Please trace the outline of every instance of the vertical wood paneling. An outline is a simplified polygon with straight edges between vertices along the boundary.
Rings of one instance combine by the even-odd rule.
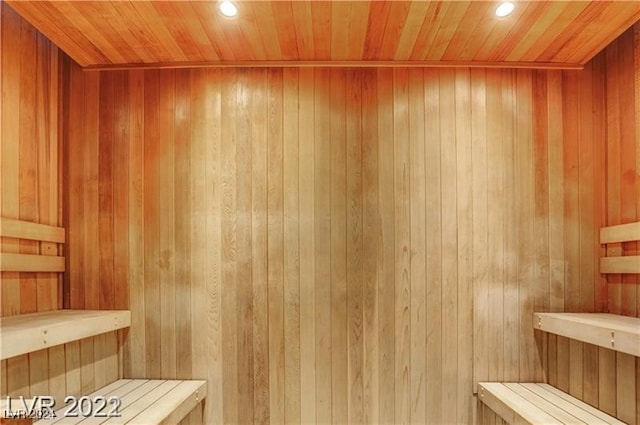
[[[314,423],[316,419],[317,406],[316,399],[316,383],[318,378],[316,366],[317,362],[315,345],[316,335],[316,290],[315,285],[316,263],[314,254],[316,246],[314,227],[316,216],[315,201],[315,181],[316,175],[314,161],[316,143],[315,132],[307,129],[314,128],[315,100],[315,93],[317,89],[313,83],[314,74],[313,70],[300,70],[300,89],[299,94],[300,116],[297,136],[299,141],[300,229],[299,241],[300,245],[300,339],[300,423]]]
[[[0,143],[2,170],[0,208],[1,216],[55,225],[60,225],[62,217],[59,210],[58,163],[59,150],[57,110],[58,94],[58,49],[48,41],[10,8],[3,4],[0,11],[1,33],[2,97]],[[61,306],[62,300],[59,296],[60,276],[56,274],[2,272],[2,297],[0,315],[4,316],[56,309]],[[51,244],[40,245],[33,241],[19,241],[5,237],[2,241],[3,251],[36,254],[51,254]]]
[[[299,260],[300,246],[300,211],[299,150],[299,70],[288,70],[284,72],[283,85],[284,89],[283,120],[290,125],[284,126],[283,163],[284,219],[284,264],[285,276],[284,283],[285,363],[285,422],[291,424],[300,423],[300,405],[301,401],[300,382],[300,266]]]
[[[331,294],[330,279],[331,263],[330,242],[331,220],[330,206],[331,202],[330,187],[330,118],[325,109],[326,105],[319,93],[327,93],[330,89],[330,76],[328,70],[317,70],[314,77],[315,92],[319,95],[314,97],[314,136],[315,140],[314,163],[314,168],[316,176],[314,187],[314,203],[317,216],[314,226],[316,270],[315,275],[316,302],[315,307],[316,353],[316,371],[319,378],[316,382],[316,409],[315,422],[320,423],[330,423],[332,414],[331,391],[331,382],[328,378],[331,374],[331,329],[329,324],[331,320]]]
[[[410,345],[411,341],[411,326],[410,245],[411,230],[410,191],[409,111],[408,74],[407,70],[393,70],[393,77],[393,127],[394,131],[393,138],[394,193],[395,253],[395,404],[395,423],[410,424],[411,386],[411,369],[410,365],[411,357]]]
[[[604,52],[607,90],[606,114],[607,118],[607,166],[606,170],[607,188],[607,208],[606,224],[610,225],[638,221],[640,217],[640,154],[640,137],[639,132],[640,124],[637,119],[640,108],[640,42],[638,35],[640,27],[637,23],[633,28],[627,31]],[[626,422],[632,423],[640,420],[640,390],[638,386],[640,374],[640,360],[616,352],[615,357],[607,352],[610,367],[606,370],[612,374],[615,369],[615,378],[611,376],[605,380],[610,390],[615,390],[615,396],[610,397],[610,409],[615,409],[616,416]],[[625,315],[639,317],[640,294],[638,277],[634,275],[608,275],[607,279],[608,295],[607,306],[610,311]],[[622,245],[624,253],[637,253],[638,244],[634,242]]]
[[[364,348],[363,371],[363,423],[379,423],[379,381],[381,344],[379,337],[380,297],[379,299],[380,269],[378,261],[380,248],[379,243],[379,236],[381,232],[379,210],[380,188],[378,180],[378,142],[376,137],[378,126],[377,108],[363,108],[362,115],[362,129],[363,139],[362,143],[363,237],[363,246],[362,257],[364,286],[363,329]],[[362,105],[368,105],[377,104],[377,89],[374,78],[368,78],[363,81]]]
[[[348,376],[348,423],[363,423],[364,419],[363,404],[363,360],[364,352],[363,329],[363,304],[364,300],[363,283],[363,195],[362,120],[362,86],[361,70],[352,70],[347,75],[347,101],[348,115],[354,118],[347,120],[346,126],[347,152],[346,158],[347,180],[347,226],[349,230],[347,234],[347,318]]]
[[[283,152],[282,147],[283,129],[282,116],[283,88],[282,73],[274,70],[269,70],[267,86],[268,99],[267,134],[267,214],[267,241],[268,268],[269,336],[268,340],[269,354],[269,380],[270,422],[277,424],[283,424],[285,420],[284,403],[285,392],[284,379],[285,356],[284,347],[284,320],[283,316],[284,302],[284,275],[283,264],[284,260],[283,221],[283,179],[282,170]],[[327,373],[332,373],[330,368]]]
[[[635,365],[591,347],[531,332],[532,310],[596,310],[606,304],[601,278],[592,264],[598,248],[596,227],[604,221],[605,164],[600,138],[616,110],[605,111],[604,87],[611,58],[602,55],[582,74],[536,71],[462,70],[345,70],[309,69],[153,71],[67,75],[69,85],[81,91],[69,98],[69,124],[71,149],[68,155],[111,163],[112,173],[104,166],[102,191],[113,190],[113,206],[123,203],[120,187],[125,189],[129,214],[113,211],[113,245],[119,220],[128,222],[130,257],[118,261],[126,267],[132,307],[139,308],[129,336],[129,373],[168,377],[176,375],[208,378],[211,397],[205,406],[205,421],[272,423],[470,423],[473,415],[473,384],[480,380],[547,380],[594,404],[629,417],[631,405],[614,377],[628,371],[633,378]],[[87,228],[101,213],[87,214],[86,209],[100,206],[99,189],[77,184],[88,170],[71,171],[67,186],[76,190],[68,203],[74,212],[69,231]],[[121,121],[120,108],[128,110],[127,126],[81,120],[77,108],[89,109],[113,103],[112,121]],[[101,155],[101,128],[114,128],[114,138],[127,145]],[[81,273],[72,272],[71,289],[105,268],[80,266]],[[76,244],[71,247],[76,263],[90,265],[86,247]],[[88,380],[99,380],[100,368],[86,371]],[[117,156],[128,164],[126,169],[112,163]],[[98,349],[81,345],[80,356]],[[190,338],[181,343],[182,329],[188,329]],[[80,142],[80,134],[93,145]]]
[[[456,156],[456,168],[459,174],[456,181],[457,209],[456,215],[457,221],[457,305],[458,313],[456,321],[458,345],[457,349],[459,353],[473,353],[473,293],[472,280],[473,276],[472,257],[472,244],[473,234],[472,211],[473,200],[472,189],[472,172],[473,174],[471,127],[472,108],[470,86],[470,71],[462,69],[455,72],[456,124],[456,137],[457,141]],[[460,354],[457,360],[457,423],[465,422],[472,415],[473,371],[473,356]]]
[[[640,421],[640,360],[560,338],[531,333],[530,311],[540,308],[556,311],[607,311],[637,316],[640,306],[637,277],[609,276],[605,282],[596,269],[598,226],[637,220],[640,209],[638,97],[640,92],[639,26],[632,28],[580,73],[465,70],[204,70],[83,73],[66,58],[59,63],[58,50],[4,4],[0,4],[2,59],[1,159],[2,215],[61,225],[68,226],[67,305],[77,308],[131,308],[135,317],[124,349],[125,376],[206,378],[211,386],[204,413],[205,423],[471,423],[473,384],[479,380],[538,380],[543,378],[631,424]],[[1,395],[70,394],[90,391],[120,376],[119,335],[112,333],[1,362]],[[56,276],[2,273],[2,316],[60,307],[62,302]],[[2,249],[32,251],[35,246],[6,239]],[[63,174],[64,205],[60,205],[59,174]],[[68,146],[62,153],[58,125]],[[63,100],[62,118],[58,117],[58,98]],[[65,90],[58,94],[58,72]]]
[[[377,70],[376,83],[378,96],[377,101],[372,107],[377,108],[378,171],[379,203],[378,209],[381,221],[381,228],[379,234],[377,267],[379,274],[378,294],[379,300],[379,342],[380,346],[379,363],[379,386],[387,391],[379,391],[379,422],[384,423],[395,423],[395,284],[391,284],[395,279],[395,235],[394,204],[395,193],[394,176],[393,124],[392,81],[393,75],[392,70],[386,69]]]
[[[111,128],[126,146],[104,152],[70,139],[86,157],[105,161],[101,191],[113,192],[112,203],[97,198],[93,207],[122,204],[120,188],[127,191],[129,214],[113,215],[113,229],[124,218],[130,235],[145,235],[127,258],[131,302],[139,318],[130,331],[128,373],[159,376],[208,377],[212,389],[205,416],[231,422],[355,422],[359,423],[464,422],[472,417],[472,383],[480,379],[532,379],[541,376],[542,362],[527,318],[536,303],[553,306],[552,289],[551,273],[533,274],[533,262],[546,256],[553,243],[529,244],[534,228],[565,224],[563,208],[544,207],[567,181],[556,173],[562,157],[553,142],[563,143],[551,121],[566,96],[556,74],[504,71],[392,70],[195,70],[190,72],[158,71],[70,75],[70,84],[83,77],[85,96],[98,87],[99,98],[73,97],[69,116],[79,120],[75,109],[88,103],[113,104],[112,120],[118,121],[120,107],[129,111],[128,125],[83,122],[80,135],[92,128],[104,136],[92,139],[94,147],[106,142],[103,129]],[[100,194],[88,186],[83,201],[69,200],[75,214],[70,226],[89,226],[76,213],[92,206],[87,197]],[[97,366],[80,374],[86,385],[102,379],[103,370]],[[556,260],[562,262],[569,251],[579,259],[587,252],[568,244]],[[184,262],[189,262],[190,285],[183,285]],[[181,329],[190,329],[190,343],[180,342]],[[81,344],[81,352],[89,356],[99,348]],[[70,174],[69,187],[84,176],[84,172]],[[107,270],[81,268],[84,277]],[[115,156],[129,163],[126,169],[116,168]],[[546,172],[558,178],[536,182]],[[544,91],[533,96],[538,79]],[[537,113],[546,119],[534,129]],[[594,194],[582,203],[593,207]],[[533,138],[542,133],[545,143]],[[184,357],[191,367],[179,364]]]
[[[411,340],[410,365],[412,373],[410,375],[410,409],[411,423],[425,423],[426,419],[426,322],[426,232],[411,232],[411,239],[410,266]],[[424,228],[426,222],[426,212],[425,169],[422,165],[425,157],[424,99],[419,96],[410,97],[409,111],[409,181],[413,183],[409,188],[410,206],[410,228]],[[424,79],[423,70],[414,70],[409,73],[408,91],[412,93],[424,93]]]
[[[346,168],[346,73],[342,72],[338,73],[332,72],[330,76],[329,110],[330,118],[330,218],[330,246],[331,268],[330,280],[331,298],[331,383],[332,423],[348,423],[348,385],[347,360],[348,356],[347,345],[347,249],[346,245],[349,229],[347,229]]]
[[[442,212],[441,204],[440,125],[439,113],[440,103],[439,70],[425,70],[424,92],[425,112],[425,131],[425,180],[426,205],[431,205],[426,210],[426,272],[426,368],[427,372],[425,381],[426,393],[426,416],[428,424],[442,422],[442,393],[440,387],[442,376],[441,362],[443,357],[442,342],[442,274],[441,259],[442,233],[440,224]],[[381,154],[381,164],[384,164],[384,156]],[[393,228],[393,221],[388,225]],[[384,186],[384,180],[379,183]],[[393,244],[393,239],[388,242]]]
[[[565,141],[562,156],[564,180],[564,222],[553,223],[564,228],[565,283],[563,292],[558,291],[557,284],[551,288],[552,311],[560,309],[586,311],[607,311],[618,314],[638,316],[637,276],[600,275],[594,259],[589,255],[599,255],[603,252],[596,238],[598,228],[604,225],[614,225],[638,220],[637,206],[640,195],[638,188],[638,147],[637,122],[640,63],[637,59],[640,50],[637,38],[638,24],[624,34],[586,66],[579,79],[568,73],[563,74],[564,88],[562,122]],[[579,398],[628,423],[636,423],[640,417],[637,386],[640,367],[638,360],[615,352],[566,339],[549,337],[548,370],[549,381],[567,390]],[[561,276],[554,264],[558,245],[555,241],[557,236],[550,232],[551,272]],[[633,243],[624,247],[631,252],[637,249]],[[565,303],[558,303],[559,296],[563,297]],[[550,198],[550,207],[554,206],[554,200]],[[552,276],[552,284],[558,281]]]
[[[73,205],[82,215],[83,196],[67,199],[65,190],[81,194],[86,188],[79,188],[86,183],[84,165],[85,150],[72,151],[72,160],[63,157],[64,138],[59,138],[64,110],[59,110],[59,100],[84,102],[85,81],[77,74],[72,88],[78,91],[59,92],[59,80],[72,70],[66,61],[61,59],[58,49],[4,3],[0,3],[0,84],[2,96],[0,110],[0,149],[1,177],[0,216],[60,226],[72,220],[82,229],[84,223],[66,216],[68,205]],[[79,395],[82,389],[82,368],[94,368],[94,354],[82,356],[80,341],[1,361],[1,395],[25,396],[52,395],[61,405],[66,395]],[[63,275],[46,273],[18,273],[2,272],[0,285],[1,289],[0,316],[5,316],[58,309],[71,300],[77,300],[78,290],[62,297]],[[56,244],[26,242],[3,237],[1,251],[41,254],[58,254]],[[83,275],[85,259],[69,254],[68,245],[83,238],[83,231],[74,226],[74,231],[67,234],[68,243],[65,249],[69,267],[78,276]],[[64,130],[75,135],[84,130],[84,117],[77,114],[68,121],[75,123]],[[75,183],[62,190],[61,179],[63,175],[74,176]],[[107,358],[117,353],[117,348],[108,345],[99,355]],[[118,367],[101,375],[106,379],[118,374]],[[94,390],[95,378],[85,386],[90,390]],[[88,340],[85,345],[94,345],[95,340]],[[84,304],[84,293],[80,292],[80,300]]]

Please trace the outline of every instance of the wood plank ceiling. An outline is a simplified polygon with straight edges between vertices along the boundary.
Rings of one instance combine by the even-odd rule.
[[[238,1],[239,15],[235,18],[225,18],[217,11],[217,1],[31,1],[7,0],[11,6],[83,67],[101,67],[126,64],[160,64],[175,65],[222,64],[237,65],[248,60],[253,64],[292,61],[342,63],[353,61],[372,64],[383,61],[416,63],[525,66],[581,66],[640,18],[640,1],[519,1],[512,16],[499,19],[493,14],[498,2],[472,1]]]

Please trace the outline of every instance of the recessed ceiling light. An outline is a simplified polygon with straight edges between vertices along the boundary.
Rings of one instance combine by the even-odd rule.
[[[495,11],[495,15],[499,17],[505,17],[509,15],[514,11],[515,7],[514,3],[510,2],[503,2],[497,7]]]
[[[238,11],[236,6],[233,2],[226,0],[227,1],[222,1],[219,5],[219,9],[222,14],[227,17],[232,17],[236,16]]]

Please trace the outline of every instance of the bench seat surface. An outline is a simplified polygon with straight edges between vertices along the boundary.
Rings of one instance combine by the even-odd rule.
[[[129,310],[58,310],[21,315],[0,318],[0,331],[1,341],[0,356],[2,360],[15,356],[40,350],[108,332],[129,327],[131,322],[131,315]]]
[[[117,416],[103,417],[98,417],[94,415],[70,417],[64,413],[69,410],[69,405],[60,408],[56,407],[56,419],[43,419],[34,423],[38,425],[114,425],[118,424],[139,425],[173,425],[177,424],[206,397],[206,381],[198,380],[158,380],[136,379],[121,379],[89,395],[89,399],[94,400],[98,397],[105,397],[108,401],[111,397],[115,397],[121,402],[117,412]],[[102,412],[109,413],[115,405],[110,402]]]
[[[523,424],[548,425],[552,424],[567,425],[585,424],[592,425],[625,425],[621,421],[565,393],[550,385],[542,383],[490,383],[479,383],[478,398],[509,424],[518,425]]]
[[[533,320],[535,329],[551,333],[613,350],[623,352],[635,356],[640,356],[640,318],[603,313],[545,313],[535,312]]]

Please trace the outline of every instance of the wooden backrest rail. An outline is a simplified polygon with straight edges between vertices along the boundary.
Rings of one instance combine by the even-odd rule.
[[[66,236],[64,228],[26,221],[7,218],[0,218],[0,237],[36,241],[40,242],[39,250],[41,254],[28,254],[13,252],[4,252],[0,253],[0,271],[25,272],[65,272],[65,258],[57,255],[57,244],[65,244]]]
[[[600,243],[604,245],[608,244],[606,251],[606,256],[600,258],[600,273],[640,273],[640,255],[623,255],[623,243],[627,242],[640,241],[640,222],[624,224],[600,228]]]

